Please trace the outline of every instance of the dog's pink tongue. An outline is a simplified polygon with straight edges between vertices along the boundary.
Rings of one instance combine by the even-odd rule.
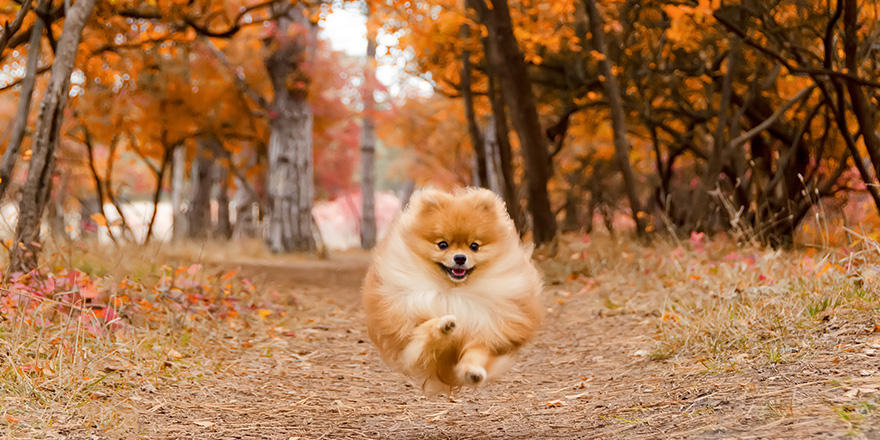
[[[466,271],[466,269],[453,269],[453,274],[457,276],[461,276],[465,275]]]

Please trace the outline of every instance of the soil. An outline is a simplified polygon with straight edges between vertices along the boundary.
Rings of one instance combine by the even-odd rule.
[[[383,364],[367,338],[358,290],[369,259],[365,254],[338,255],[329,260],[276,263],[244,262],[233,264],[258,281],[275,287],[281,295],[296,294],[287,311],[292,319],[275,334],[253,336],[244,349],[217,351],[219,371],[200,380],[172,380],[154,390],[132,389],[117,410],[131,423],[111,431],[120,438],[182,439],[457,439],[766,438],[880,438],[871,396],[880,378],[859,371],[878,369],[872,358],[840,348],[858,346],[872,337],[856,323],[842,326],[808,355],[782,363],[756,363],[733,370],[708,368],[699,358],[658,360],[648,355],[657,332],[655,316],[609,312],[599,299],[601,288],[557,302],[556,286],[548,286],[546,300],[549,314],[537,338],[522,350],[520,360],[503,379],[451,396],[420,397],[420,390]],[[65,433],[71,438],[104,438],[77,430]]]

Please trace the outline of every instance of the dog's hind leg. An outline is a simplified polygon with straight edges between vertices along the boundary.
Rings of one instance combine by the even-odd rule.
[[[486,368],[490,358],[490,350],[482,345],[476,345],[465,348],[462,353],[458,363],[455,368],[456,375],[460,384],[468,386],[476,386],[483,382],[487,377],[487,373]]]
[[[454,331],[456,325],[454,315],[447,315],[442,317],[430,319],[416,327],[413,332],[412,337],[404,349],[400,358],[403,365],[408,369],[412,369],[425,362],[447,347],[451,342],[451,336]]]

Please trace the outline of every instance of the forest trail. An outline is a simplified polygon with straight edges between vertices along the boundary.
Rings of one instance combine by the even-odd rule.
[[[233,263],[242,273],[277,289],[280,295],[296,294],[287,308],[288,318],[276,329],[234,329],[189,364],[212,368],[214,374],[192,376],[184,364],[170,363],[156,387],[124,390],[116,409],[125,423],[100,435],[79,429],[61,432],[63,438],[73,438],[230,439],[501,439],[714,438],[830,438],[854,435],[830,399],[844,392],[839,383],[853,376],[852,368],[825,362],[823,357],[732,371],[710,371],[698,359],[654,360],[647,354],[656,333],[655,316],[631,313],[615,313],[602,305],[602,285],[588,292],[559,295],[560,285],[549,285],[545,294],[549,314],[536,340],[523,349],[519,363],[499,381],[456,395],[453,402],[444,397],[424,398],[404,378],[383,364],[367,337],[359,301],[359,286],[369,260],[365,253],[338,255],[330,259],[275,263],[244,261]],[[856,436],[880,436],[880,431],[862,430]]]

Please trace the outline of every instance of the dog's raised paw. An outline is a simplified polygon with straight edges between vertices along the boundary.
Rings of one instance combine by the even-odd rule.
[[[456,325],[455,321],[456,319],[454,315],[447,315],[438,319],[437,328],[442,334],[447,335],[451,333],[454,329]]]

